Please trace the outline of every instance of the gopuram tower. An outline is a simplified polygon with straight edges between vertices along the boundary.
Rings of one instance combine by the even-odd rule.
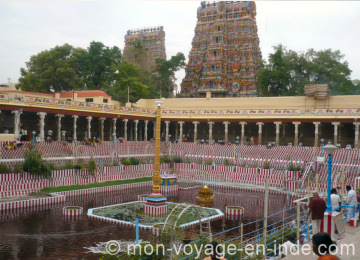
[[[162,26],[159,27],[147,28],[143,29],[129,30],[125,36],[125,45],[123,55],[125,60],[136,64],[140,66],[143,70],[148,71],[152,71],[155,67],[155,61],[158,57],[166,60],[165,41],[165,33]]]
[[[255,2],[233,1],[222,1],[212,3],[202,2],[197,11],[197,23],[188,62],[185,71],[186,75],[181,84],[181,91],[180,96],[187,97],[205,97],[206,92],[211,92],[212,97],[227,97],[250,96],[256,95],[256,81],[257,59],[261,59],[261,54],[259,46],[259,39],[257,34],[256,15],[256,7]]]

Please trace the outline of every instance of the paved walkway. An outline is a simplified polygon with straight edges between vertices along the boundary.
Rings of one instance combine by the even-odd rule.
[[[345,225],[345,233],[338,237],[337,245],[338,245],[339,252],[337,255],[340,259],[341,260],[359,260],[360,258],[360,225],[356,228],[352,227],[350,227],[348,223],[344,223]],[[300,252],[300,254],[298,255],[289,255],[286,257],[281,259],[288,260],[315,260],[319,257],[315,255],[314,256],[312,251],[310,255],[305,255]],[[347,254],[347,249],[343,246],[346,245],[354,245],[354,250],[350,248],[349,250],[349,254]],[[340,252],[342,247],[343,247],[343,253]],[[310,246],[312,246],[311,242],[310,241]]]

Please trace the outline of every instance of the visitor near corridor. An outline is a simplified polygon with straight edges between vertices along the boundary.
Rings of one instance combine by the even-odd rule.
[[[347,205],[351,207],[348,207],[347,210],[347,220],[349,220],[354,217],[357,218],[357,215],[354,216],[354,208],[353,208],[354,206],[356,211],[357,205],[357,195],[355,191],[355,190],[352,189],[350,185],[348,185],[347,187],[346,185],[347,195]]]
[[[307,219],[311,213],[312,226],[313,234],[320,232],[320,224],[324,217],[324,213],[326,209],[326,204],[324,200],[325,199],[320,198],[318,193],[314,191],[312,200],[310,201],[308,214],[307,215]]]
[[[341,200],[340,196],[337,193],[337,192],[336,188],[332,188],[334,189],[331,189],[331,203],[332,209],[333,211],[338,208],[339,208]]]

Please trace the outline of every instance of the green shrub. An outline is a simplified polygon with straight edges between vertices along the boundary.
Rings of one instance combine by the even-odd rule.
[[[173,162],[176,163],[182,163],[182,158],[180,156],[176,156],[174,157],[173,158]]]
[[[84,167],[84,165],[80,164],[77,164],[73,165],[73,168],[77,170],[82,170]]]
[[[18,164],[14,166],[13,172],[15,173],[19,173],[23,172],[23,165],[22,164]]]
[[[263,165],[263,169],[270,169],[270,161],[266,160],[267,161],[264,161]]]
[[[12,171],[12,169],[5,164],[3,163],[1,163],[0,166],[0,173],[11,173]]]
[[[25,172],[29,172],[33,174],[42,175],[47,177],[50,176],[51,172],[51,168],[43,162],[41,154],[36,150],[32,152],[32,147],[30,147],[30,149],[24,152],[24,158],[25,160],[23,165],[23,169]]]
[[[160,163],[171,163],[171,159],[167,156],[161,156],[160,159]]]
[[[209,160],[206,160],[204,164],[207,165],[212,165],[213,162],[212,159],[207,159]]]
[[[228,160],[229,159],[224,159],[224,163],[223,161],[224,166],[233,166],[233,162]]]
[[[122,158],[121,160],[121,164],[126,166],[131,165],[130,160],[126,159],[127,158]]]
[[[91,174],[93,174],[96,169],[97,169],[97,165],[94,159],[91,159],[88,165],[88,168]]]
[[[133,157],[131,158],[130,159],[130,164],[133,165],[139,165],[139,159]]]

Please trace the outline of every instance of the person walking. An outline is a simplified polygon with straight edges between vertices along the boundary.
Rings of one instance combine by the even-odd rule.
[[[331,201],[332,211],[333,211],[340,206],[340,197],[341,196],[337,195],[337,191],[336,188],[333,188],[331,191]]]
[[[312,225],[313,235],[317,234],[316,233],[320,232],[320,228],[321,220],[323,219],[325,210],[326,210],[326,204],[324,200],[325,199],[320,198],[317,192],[314,192],[313,195],[313,199],[310,201],[308,214],[307,215],[307,219],[309,216],[311,212]]]
[[[347,205],[349,206],[356,207],[354,208],[348,208],[347,213],[347,220],[351,220],[349,219],[353,218],[354,213],[354,209],[356,209],[357,201],[357,196],[355,191],[349,185],[345,187],[348,193],[347,196]]]

